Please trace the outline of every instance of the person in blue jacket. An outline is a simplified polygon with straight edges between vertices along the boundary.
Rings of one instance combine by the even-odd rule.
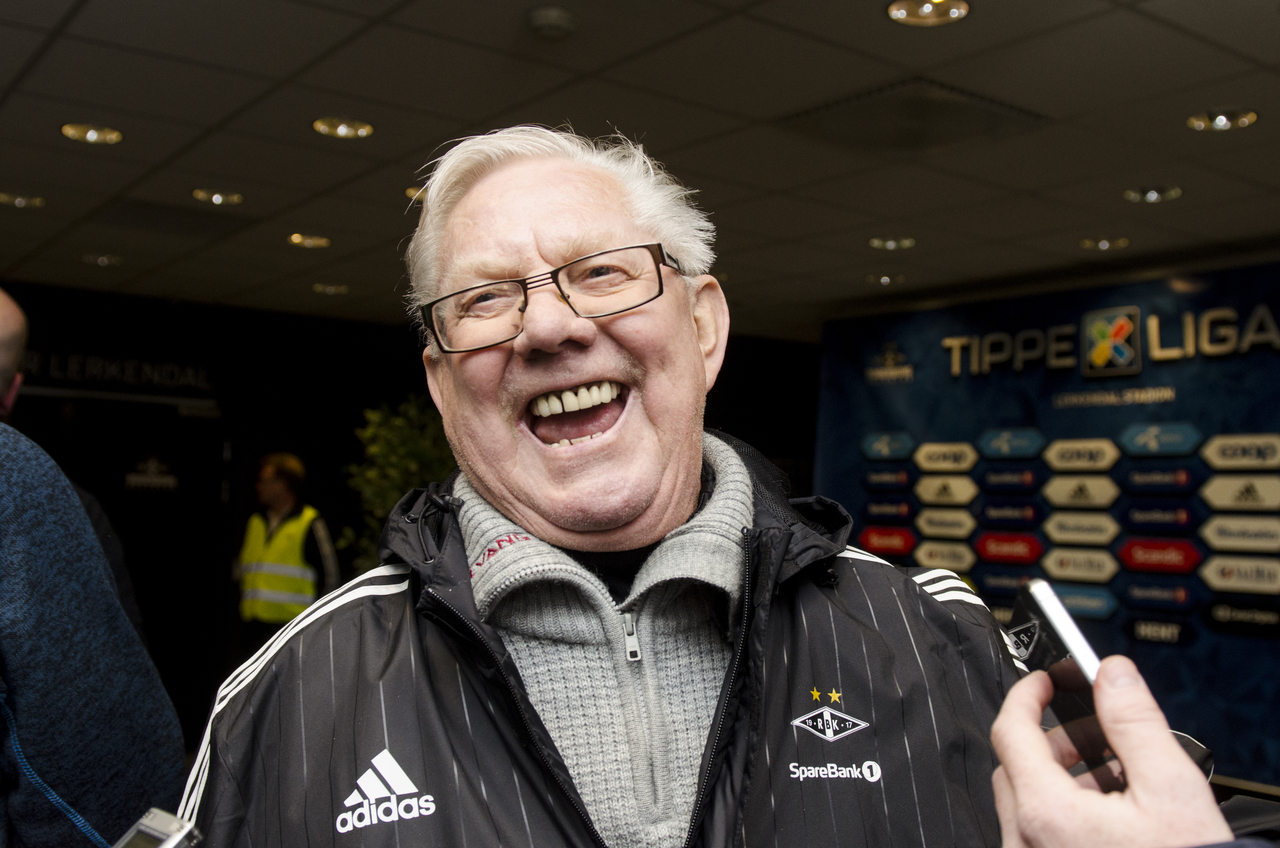
[[[79,499],[55,462],[36,445],[7,425],[0,424],[0,846],[109,846],[152,806],[175,809],[183,775],[183,742],[177,716],[144,647],[114,593],[106,559]]]

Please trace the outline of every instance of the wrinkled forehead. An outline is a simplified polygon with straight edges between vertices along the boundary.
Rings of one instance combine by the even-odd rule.
[[[522,278],[591,253],[653,239],[636,222],[620,180],[601,169],[561,160],[538,159],[513,162],[482,178],[459,201],[445,222],[441,247],[440,294],[478,281]]]

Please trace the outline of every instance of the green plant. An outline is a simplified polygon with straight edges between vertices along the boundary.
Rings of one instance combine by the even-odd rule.
[[[356,554],[353,564],[357,575],[377,566],[377,543],[386,519],[400,498],[411,489],[444,478],[454,468],[455,460],[445,437],[441,417],[430,400],[422,395],[410,395],[394,412],[389,405],[364,411],[366,425],[354,431],[364,446],[364,462],[347,466],[349,485],[360,494],[364,526],[359,535],[353,528],[345,527],[337,544],[341,548],[354,547]]]

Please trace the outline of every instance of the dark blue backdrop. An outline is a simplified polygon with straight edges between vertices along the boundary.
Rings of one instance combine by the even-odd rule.
[[[1280,785],[1280,580],[1279,539],[1254,543],[1251,552],[1215,551],[1198,530],[1218,512],[1232,521],[1276,518],[1279,456],[1272,456],[1280,434],[1280,337],[1274,321],[1280,310],[1280,266],[1270,265],[1195,276],[834,322],[825,327],[814,490],[844,503],[892,561],[912,561],[912,546],[928,540],[916,520],[924,504],[916,484],[925,472],[911,457],[921,444],[963,442],[979,450],[976,465],[940,473],[969,476],[980,488],[970,503],[946,506],[973,514],[977,529],[948,550],[968,578],[999,616],[1006,614],[1018,581],[1046,574],[1039,553],[1060,546],[1045,533],[1048,515],[1093,518],[1106,511],[1120,528],[1115,540],[1064,546],[1112,556],[1120,568],[1113,578],[1055,582],[1100,653],[1125,653],[1136,660],[1173,723],[1214,749],[1220,774]],[[1040,489],[1056,472],[1108,475],[1121,492],[1112,504],[1080,513],[1050,503]],[[1060,439],[1109,439],[1120,451],[1114,465],[1076,472],[1051,470],[1040,450]],[[1213,469],[1199,451],[1217,434],[1256,434],[1234,467]],[[1019,565],[983,558],[1001,547],[983,542],[983,533],[1013,534],[1027,552]],[[1209,504],[1198,492],[1214,474],[1244,475],[1222,481],[1240,490],[1234,504]],[[1167,565],[1133,562],[1132,540],[1191,561]],[[1212,591],[1200,571],[1216,554],[1231,592]]]

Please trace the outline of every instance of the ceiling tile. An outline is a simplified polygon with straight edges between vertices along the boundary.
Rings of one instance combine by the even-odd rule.
[[[324,52],[365,22],[353,16],[302,5],[266,0],[90,0],[67,28],[72,35],[95,39],[169,56],[270,76],[289,74]]]
[[[777,118],[889,83],[902,75],[897,68],[838,47],[764,23],[733,16],[628,61],[604,73],[606,77],[672,97],[686,99],[742,115],[762,119]]]
[[[868,155],[810,139],[794,133],[768,126],[755,126],[666,154],[666,163],[682,180],[694,188],[698,188],[697,174],[705,174],[727,181],[768,190],[786,189],[836,177],[870,167],[878,161]],[[685,171],[691,175],[687,180],[681,174]]]
[[[600,137],[618,132],[644,145],[646,150],[660,156],[667,150],[696,142],[744,126],[744,121],[719,111],[657,96],[636,89],[594,79],[588,79],[555,91],[494,118],[492,124],[496,127],[530,123],[556,127],[568,124],[577,132],[592,137]]]
[[[373,161],[345,153],[327,153],[306,147],[282,144],[267,140],[226,132],[222,132],[202,142],[175,162],[176,167],[219,175],[232,180],[243,178],[253,181],[314,191],[318,191],[352,178],[374,166]]]
[[[75,4],[76,0],[6,0],[0,7],[0,20],[33,26],[47,29],[52,27],[65,15],[67,10]]]
[[[1059,263],[1042,253],[1020,245],[982,244],[966,249],[948,252],[941,257],[941,262],[932,261],[920,264],[946,272],[943,281],[948,282],[962,280],[983,281],[1013,274],[1042,269]]]
[[[752,277],[761,278],[775,284],[780,274],[790,279],[836,278],[849,281],[855,273],[854,266],[861,264],[850,259],[849,253],[815,245],[802,245],[792,243],[763,246],[735,253],[734,260],[735,268],[739,266],[753,269]],[[788,297],[805,287],[806,283],[799,283],[795,289],[787,288]]]
[[[543,93],[570,78],[565,72],[516,58],[401,29],[380,25],[338,50],[302,77],[303,82],[384,102],[475,121]]]
[[[378,17],[386,14],[388,10],[403,4],[404,0],[305,0],[304,5],[327,8],[345,12],[367,18]]]
[[[29,146],[76,152],[99,160],[151,164],[162,161],[198,136],[199,129],[185,122],[142,117],[109,107],[79,105],[30,94],[13,93],[0,108],[0,138]],[[60,128],[66,123],[88,123],[108,126],[118,130],[124,135],[123,141],[112,145],[89,145],[68,139],[61,134]]]
[[[1092,179],[1039,192],[1042,196],[1088,209],[1109,218],[1120,214],[1136,220],[1157,222],[1166,208],[1199,205],[1248,196],[1260,192],[1258,185],[1185,162],[1166,160],[1158,160],[1139,167],[1115,171]],[[1175,186],[1181,188],[1182,196],[1177,199],[1154,204],[1133,203],[1123,198],[1123,192],[1129,188]]]
[[[141,165],[97,155],[98,151],[89,146],[67,141],[68,147],[45,148],[0,141],[0,185],[7,185],[22,193],[42,194],[52,187],[82,188],[92,192],[110,193],[121,189],[140,175],[145,168]]]
[[[404,164],[389,164],[335,189],[332,196],[336,198],[347,198],[393,210],[398,214],[416,221],[422,207],[411,201],[405,191],[410,188],[421,189],[426,174]]]
[[[228,130],[310,147],[329,153],[353,154],[374,158],[393,158],[421,145],[438,143],[459,135],[463,125],[454,120],[413,111],[370,103],[348,95],[300,85],[287,85],[263,98],[226,126]],[[352,118],[370,123],[374,128],[373,134],[363,139],[342,139],[324,136],[313,129],[313,121],[324,117]]]
[[[251,287],[256,284],[237,273],[228,273],[228,269],[221,269],[220,274],[200,273],[188,263],[177,265],[170,265],[154,273],[146,274],[120,283],[120,291],[130,294],[214,303],[225,303],[230,297]]]
[[[898,165],[880,168],[812,186],[801,191],[806,196],[854,209],[879,218],[894,218],[908,214],[924,213],[991,199],[1005,193],[1000,189],[962,178],[915,166]]]
[[[1145,253],[1169,251],[1187,247],[1190,239],[1186,233],[1139,223],[1130,220],[1073,228],[1014,241],[1015,245],[1022,246],[1042,254],[1078,261],[1098,261],[1121,260]],[[1084,249],[1079,245],[1083,239],[1104,240],[1113,243],[1119,238],[1126,238],[1129,242],[1127,247],[1120,249],[1110,248],[1104,251]]]
[[[309,193],[303,190],[262,183],[244,179],[228,179],[224,176],[205,172],[166,168],[150,175],[128,191],[128,197],[155,203],[207,210],[225,209],[236,214],[256,218],[264,218],[305,199]],[[198,188],[209,190],[240,193],[245,200],[233,207],[216,207],[206,202],[197,201],[191,192]]]
[[[1275,4],[1264,0],[1217,0],[1207,3],[1202,0],[1148,0],[1139,7],[1142,11],[1177,25],[1185,31],[1201,38],[1213,41],[1227,49],[1247,54],[1264,63],[1275,63],[1277,59],[1277,47],[1280,43],[1280,15]]]
[[[780,25],[804,31],[819,39],[836,42],[916,72],[922,72],[940,63],[995,46],[1023,39],[1036,33],[1113,8],[1103,0],[1076,0],[1070,3],[1032,4],[1017,0],[986,0],[973,6],[969,15],[955,25],[927,28],[905,26],[891,21],[887,14],[888,3],[841,0],[807,0],[800,4],[792,0],[770,0],[750,9],[750,15],[768,19]]]
[[[994,141],[974,142],[936,153],[921,155],[921,161],[933,167],[1011,189],[1031,190],[1089,179],[1101,173],[1140,168],[1150,163],[1158,147],[1153,145],[1125,144],[1092,127],[1084,128],[1067,124],[1053,124],[1018,136]]]
[[[931,75],[939,81],[1052,117],[1064,117],[1089,111],[1099,106],[1154,96],[1174,89],[1240,73],[1248,68],[1245,63],[1225,52],[1130,11],[1116,10],[1006,47],[943,66]]]
[[[6,88],[46,38],[42,33],[23,28],[0,25],[0,91]]]
[[[55,96],[69,97],[77,102],[130,110],[141,114],[175,118],[203,124],[216,120],[243,106],[266,88],[266,83],[243,75],[63,38],[59,40],[42,58],[23,83],[24,90]]]
[[[344,230],[391,239],[399,238],[411,233],[417,222],[417,206],[410,208],[407,199],[375,204],[331,196],[324,196],[288,211],[280,220],[296,223],[298,227],[312,229],[324,233],[330,230]]]
[[[392,20],[414,28],[529,59],[582,71],[593,71],[613,64],[621,58],[643,51],[705,23],[716,15],[716,10],[685,0],[666,0],[657,15],[651,5],[640,3],[599,3],[588,0],[563,0],[555,5],[573,14],[576,29],[563,39],[551,41],[539,37],[526,22],[532,6],[523,0],[489,0],[483,3],[441,3],[434,0],[419,0],[392,15]]]
[[[1280,188],[1280,168],[1276,167],[1280,160],[1280,141],[1271,144],[1243,149],[1230,152],[1222,152],[1212,156],[1201,156],[1199,161],[1216,170],[1228,172],[1248,182],[1264,184],[1271,187]]]
[[[864,224],[869,220],[867,216],[829,204],[781,196],[767,196],[721,208],[712,214],[712,221],[718,226],[723,224],[742,231],[787,238],[843,232],[857,225]]]
[[[956,231],[987,239],[1008,238],[1090,224],[1091,213],[1053,201],[1023,195],[1003,198],[955,210],[947,217]]]
[[[1280,234],[1280,195],[1273,192],[1219,203],[1189,204],[1180,208],[1175,204],[1168,204],[1168,209],[1154,209],[1153,222],[1194,234],[1208,242],[1225,242],[1260,236]]]

